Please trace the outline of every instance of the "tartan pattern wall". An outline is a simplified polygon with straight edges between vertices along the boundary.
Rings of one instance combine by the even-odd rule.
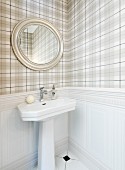
[[[32,61],[35,61],[37,57],[37,61],[40,63],[45,64],[43,63],[47,63],[49,62],[55,58],[56,55],[57,57],[58,51],[58,42],[54,34],[47,28],[42,26],[43,27],[39,26],[38,27],[32,34],[33,39],[32,44],[33,55],[32,56]]]
[[[108,88],[125,88],[125,0],[76,0],[69,0],[68,7],[68,16],[70,24],[68,28],[69,32],[69,45],[70,47],[69,54],[73,58],[69,61],[73,64],[72,77],[73,77],[72,84],[74,86]]]
[[[64,43],[64,45],[66,40],[67,24],[67,1],[65,0],[46,0],[48,1],[40,0],[1,0],[0,3],[0,94],[6,94],[22,92],[37,90],[42,86],[46,88],[51,88],[54,83],[56,87],[61,87],[65,85],[63,81],[65,78],[65,74],[63,74],[65,68],[62,66],[65,65],[65,56],[67,52],[68,51],[66,46],[64,46],[64,52],[62,58],[59,63],[53,68],[49,70],[45,71],[34,71],[27,68],[20,63],[15,56],[12,50],[10,41],[11,33],[11,32],[16,24],[21,20],[27,18],[39,17],[47,20],[51,23],[56,26],[60,33],[63,38]]]
[[[56,87],[71,86],[106,88],[125,88],[125,0],[67,0],[46,0],[48,1],[40,0],[1,0],[0,3],[0,94],[4,94],[29,91],[34,90],[38,90],[40,86],[44,86],[51,89],[53,82]],[[16,23],[20,20],[31,17],[39,17],[47,20],[57,27],[63,37],[64,45],[64,51],[62,59],[57,66],[47,71],[33,71],[25,67],[18,61],[13,53],[10,42],[10,38],[11,32]]]
[[[33,52],[32,44],[33,38],[31,33],[23,32],[22,31],[20,40],[17,41],[19,41],[19,45],[22,51],[28,58],[32,56],[32,50]]]

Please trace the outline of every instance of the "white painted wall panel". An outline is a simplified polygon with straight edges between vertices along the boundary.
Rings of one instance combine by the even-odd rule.
[[[125,170],[125,92],[119,92],[111,91],[106,92],[106,89],[99,92],[99,90],[82,90],[78,89],[69,89],[69,97],[77,99],[77,108],[74,112],[70,113],[69,120],[69,139],[72,150],[76,150],[74,152],[82,158],[81,160],[91,169],[93,170],[92,166],[96,168],[93,169],[104,170]]]
[[[83,102],[77,102],[77,106],[75,111],[70,112],[69,117],[69,132],[70,138],[72,138],[75,142],[76,140],[76,143],[83,147],[86,145],[86,139],[85,141],[86,135],[86,122],[85,107],[85,103]]]
[[[112,149],[113,143],[113,112],[111,108],[109,107],[97,104],[87,103],[86,110],[87,120],[87,145],[86,150],[91,154],[97,159],[99,160],[110,167],[111,168],[113,168],[113,161],[112,163],[113,157],[113,147]]]
[[[34,124],[36,123],[30,122],[23,122],[20,117],[19,113],[17,109],[13,109],[11,110],[3,111],[0,113],[1,115],[1,121],[0,119],[1,125],[1,139],[2,149],[1,153],[2,161],[2,167],[6,167],[5,166],[14,162],[18,160],[16,159],[20,159],[35,152],[37,152],[37,146],[38,130],[38,126]]]
[[[15,94],[7,96],[1,96],[0,99],[0,170],[17,170],[17,168],[21,170],[28,169],[26,170],[30,169],[36,165],[37,161],[38,136],[39,126],[39,122],[23,122],[20,117],[20,114],[16,106],[20,103],[24,102],[26,97],[28,93],[25,94],[23,93],[19,94]],[[68,137],[68,113],[66,113],[66,114],[58,116],[55,120],[55,145],[57,144],[58,150],[60,146],[63,143],[62,149],[65,144],[66,144]]]
[[[77,107],[75,111],[69,113],[69,129],[68,128],[68,117],[67,113],[63,115],[57,117],[55,121],[55,141],[56,143],[68,137],[68,129],[69,131],[69,144],[71,144],[73,149],[78,151],[80,153],[80,157],[83,157],[84,164],[87,164],[91,170],[125,170],[125,105],[125,92],[101,92],[93,90],[72,89],[68,89],[59,91],[60,96],[68,97],[77,99]],[[20,119],[19,113],[17,109],[16,110],[16,105],[24,101],[26,94],[18,95],[17,94],[0,98],[0,170],[16,170],[23,161],[24,169],[21,165],[19,169],[23,170],[31,167],[31,164],[28,165],[27,163],[34,159],[34,164],[32,164],[32,168],[36,163],[37,157],[36,153],[37,149],[38,127],[38,123],[24,122]]]
[[[54,123],[55,121],[55,142],[57,142],[63,139],[68,138],[68,113],[65,113],[56,117]]]

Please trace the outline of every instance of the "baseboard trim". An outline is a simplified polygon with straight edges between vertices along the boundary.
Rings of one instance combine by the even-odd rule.
[[[57,142],[56,141],[55,150],[55,154],[57,155],[62,153],[67,150],[68,150],[68,137],[64,138],[60,140]]]
[[[100,162],[97,160],[91,155],[81,147],[74,141],[70,138],[69,141],[69,150],[76,155],[81,162],[87,167],[91,169],[102,170],[111,170],[110,168],[105,165],[101,162]]]
[[[25,157],[22,158],[6,166],[1,168],[0,170],[23,170],[32,169],[36,167],[37,167],[37,163],[38,157],[37,158],[38,153],[36,153],[38,152],[34,153]],[[68,149],[68,137],[67,137],[65,138],[64,138],[60,140],[57,143],[56,141],[55,148],[55,153],[56,155],[61,153]]]
[[[31,168],[37,165],[37,153],[32,153],[34,154],[31,154],[20,159],[6,166],[1,168],[0,170],[18,170],[16,169],[20,170],[24,170],[23,167],[25,167],[30,168],[31,166]]]

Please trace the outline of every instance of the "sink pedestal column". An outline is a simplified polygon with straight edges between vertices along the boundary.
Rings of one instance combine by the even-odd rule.
[[[44,121],[39,123],[39,138],[38,155],[38,170],[55,170],[55,155],[54,138],[54,120],[52,119],[50,120]]]

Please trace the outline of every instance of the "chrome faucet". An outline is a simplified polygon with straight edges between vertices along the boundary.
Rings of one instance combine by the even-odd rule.
[[[40,90],[40,101],[42,102],[44,100],[43,97],[44,94],[47,94],[47,90],[44,90],[44,87],[41,87]]]

